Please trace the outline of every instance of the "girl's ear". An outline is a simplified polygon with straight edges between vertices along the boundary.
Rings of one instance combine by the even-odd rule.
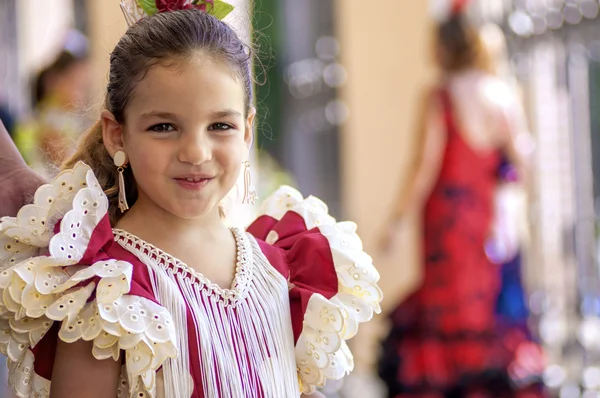
[[[250,111],[249,109],[247,120],[246,118],[245,129],[244,140],[246,144],[248,149],[250,149],[253,143],[254,134],[253,129],[253,125],[256,114],[256,109],[255,107],[251,107]]]
[[[117,122],[113,114],[107,110],[101,112],[100,120],[101,119],[103,143],[112,158],[116,152],[124,150],[124,133],[122,125]]]

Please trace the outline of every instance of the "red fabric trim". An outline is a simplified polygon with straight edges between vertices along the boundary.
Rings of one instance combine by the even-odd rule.
[[[186,302],[186,320],[188,331],[188,342],[190,361],[190,373],[194,382],[194,387],[193,392],[190,398],[205,398],[202,383],[201,363],[198,346],[199,344],[200,338],[197,332],[193,316],[188,304]]]
[[[98,261],[102,261],[110,258],[105,254],[103,249],[106,249],[112,245],[114,238],[108,215],[107,213],[100,221],[94,229],[90,238],[90,241],[82,258],[79,262],[80,265],[91,265]]]
[[[330,247],[327,238],[321,234],[318,228],[307,230],[304,219],[296,212],[287,212],[279,221],[269,216],[261,216],[247,229],[259,242],[261,249],[269,261],[290,282],[290,303],[292,323],[295,343],[302,332],[304,316],[311,296],[315,293],[323,295],[326,299],[330,299],[338,293],[338,280]],[[263,242],[271,231],[275,231],[279,238],[271,247]],[[273,248],[279,249],[280,257],[274,253]]]
[[[257,240],[258,246],[269,262],[284,278],[289,279],[290,271],[284,251],[279,248],[272,246],[261,240]]]
[[[148,270],[146,265],[140,261],[137,257],[117,243],[113,241],[106,252],[106,256],[110,258],[131,263],[133,267],[131,288],[128,294],[142,297],[159,304],[152,292],[152,286],[149,275]]]
[[[278,222],[276,219],[266,215],[264,215],[256,219],[246,230],[257,239],[260,240],[265,241],[268,234]]]
[[[58,332],[60,329],[60,323],[55,322],[45,336],[40,340],[36,346],[31,348],[31,350],[34,355],[34,370],[36,374],[48,380],[51,379],[57,344]]]

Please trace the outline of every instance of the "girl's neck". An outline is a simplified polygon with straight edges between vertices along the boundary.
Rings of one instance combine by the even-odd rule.
[[[146,241],[155,245],[168,247],[180,243],[216,240],[225,233],[229,234],[228,228],[221,219],[217,208],[198,219],[183,219],[153,205],[146,204],[142,201],[138,201],[132,207],[115,226],[137,236]]]

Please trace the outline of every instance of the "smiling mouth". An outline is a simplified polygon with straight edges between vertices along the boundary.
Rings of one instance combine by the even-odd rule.
[[[197,190],[202,188],[208,184],[213,178],[191,177],[187,177],[185,178],[175,178],[175,181],[182,187],[186,189]]]

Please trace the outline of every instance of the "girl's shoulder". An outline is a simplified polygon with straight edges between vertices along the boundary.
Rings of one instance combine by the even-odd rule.
[[[338,222],[329,214],[327,204],[313,196],[305,198],[294,188],[283,186],[261,204],[260,216],[248,227],[248,232],[256,238],[262,251],[274,268],[278,270],[288,282],[292,323],[296,347],[296,358],[300,371],[298,375],[303,393],[311,393],[327,379],[339,379],[352,370],[353,359],[344,341],[355,335],[359,324],[370,320],[374,313],[379,313],[382,293],[378,285],[379,275],[373,264],[370,256],[364,252],[362,242],[356,232],[358,227],[352,222]]]
[[[16,217],[4,217],[0,221],[0,332],[4,337],[0,342],[0,352],[10,358],[10,385],[19,396],[43,395],[50,390],[54,351],[57,339],[69,342],[84,340],[93,342],[93,354],[96,359],[119,358],[122,351],[126,351],[127,377],[130,394],[152,391],[154,387],[153,375],[167,357],[176,357],[176,334],[171,315],[154,297],[147,274],[137,258],[120,247],[115,241],[108,214],[108,200],[90,168],[81,162],[72,169],[62,172],[50,183],[38,188],[32,203],[23,207]]]

